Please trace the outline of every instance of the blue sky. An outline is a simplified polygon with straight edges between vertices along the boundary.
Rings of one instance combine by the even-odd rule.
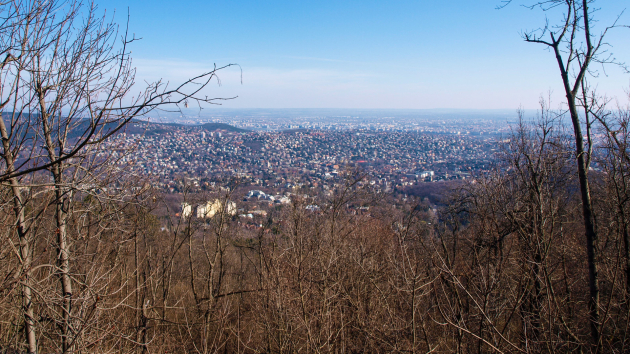
[[[536,28],[543,24],[544,16],[541,12],[528,10],[515,3],[501,10],[495,9],[501,0],[383,1],[308,1],[165,1],[112,0],[100,3],[100,9],[115,10],[118,23],[126,20],[127,8],[130,13],[130,31],[142,39],[131,47],[140,80],[154,80],[161,77],[175,84],[216,64],[238,63],[242,69],[234,68],[221,73],[222,86],[213,85],[207,94],[219,97],[240,96],[235,100],[224,103],[224,107],[246,108],[428,108],[495,109],[535,108],[541,94],[552,92],[556,103],[560,103],[562,90],[552,54],[540,46],[524,43],[519,33],[523,30]],[[610,68],[598,79],[599,91],[622,100],[630,85],[630,77],[617,68]],[[609,38],[617,58],[630,63],[630,30],[619,30]],[[625,1],[601,1],[600,24],[609,22],[627,6]],[[623,22],[630,23],[629,13],[622,17]]]

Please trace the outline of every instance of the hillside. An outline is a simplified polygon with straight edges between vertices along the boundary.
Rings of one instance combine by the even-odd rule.
[[[225,123],[208,123],[201,125],[187,125],[176,123],[159,123],[143,121],[138,120],[126,126],[124,131],[129,134],[136,134],[144,132],[149,135],[162,134],[174,128],[199,128],[208,131],[215,131],[220,130],[238,133],[248,132],[249,130],[242,129]]]
[[[208,123],[201,125],[202,128],[209,131],[224,130],[231,132],[248,132],[248,130],[236,127],[223,123]]]

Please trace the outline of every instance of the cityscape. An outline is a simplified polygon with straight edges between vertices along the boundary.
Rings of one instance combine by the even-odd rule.
[[[511,128],[509,123],[494,119],[472,119],[465,121],[450,117],[433,122],[412,123],[411,119],[387,123],[388,129],[384,129],[386,118],[366,120],[354,119],[355,124],[348,124],[346,120],[321,119],[289,124],[283,119],[269,119],[256,130],[241,120],[236,128],[234,120],[224,120],[227,124],[208,123],[197,125],[170,123],[133,122],[128,129],[109,140],[103,150],[110,151],[120,167],[131,173],[144,176],[153,180],[156,186],[172,193],[178,190],[179,179],[185,178],[199,188],[213,181],[232,178],[246,179],[252,186],[278,188],[307,187],[311,189],[322,189],[346,170],[358,169],[367,174],[368,182],[387,192],[409,186],[430,182],[466,179],[489,170],[494,162],[499,143]]]
[[[509,124],[516,121],[516,110],[482,110],[412,109],[380,110],[336,109],[226,109],[216,108],[200,110],[182,108],[181,110],[160,112],[151,116],[150,121],[156,123],[178,123],[188,125],[201,125],[207,123],[225,123],[239,128],[256,131],[281,131],[293,129],[307,129],[333,131],[356,130],[387,131],[412,131],[426,133],[469,135],[489,135],[509,132]],[[529,116],[536,115],[535,110],[526,110]]]

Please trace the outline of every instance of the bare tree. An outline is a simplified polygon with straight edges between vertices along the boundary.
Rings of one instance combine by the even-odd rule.
[[[559,72],[565,95],[569,115],[574,131],[575,151],[582,204],[582,208],[589,273],[589,304],[592,344],[598,346],[600,333],[600,292],[597,249],[598,237],[592,194],[588,173],[592,157],[592,145],[591,130],[592,118],[588,100],[579,98],[588,96],[586,81],[595,74],[594,64],[611,64],[622,65],[607,50],[610,45],[606,40],[606,36],[610,30],[621,26],[615,21],[597,34],[593,33],[597,8],[594,0],[543,0],[525,6],[531,9],[540,9],[544,12],[558,9],[562,9],[562,19],[556,24],[551,24],[547,21],[539,30],[523,32],[523,38],[526,42],[540,44],[552,49]],[[508,5],[510,1],[503,1],[503,6]],[[583,141],[586,134],[587,142]]]
[[[0,182],[11,187],[21,270],[18,277],[23,284],[22,298],[28,352],[37,353],[37,341],[34,322],[31,271],[35,239],[25,213],[29,200],[26,196],[28,189],[42,184],[50,186],[54,191],[53,203],[57,254],[54,270],[60,284],[60,348],[63,353],[74,351],[72,344],[76,342],[78,328],[73,322],[73,285],[71,265],[72,243],[68,235],[68,224],[73,208],[74,196],[93,188],[99,181],[100,168],[108,159],[95,154],[100,144],[119,131],[134,118],[165,106],[189,102],[214,103],[218,100],[201,95],[202,90],[215,78],[218,71],[228,66],[214,68],[173,87],[162,81],[151,83],[137,93],[133,93],[137,88],[128,45],[134,41],[92,3],[86,6],[77,1],[63,1],[19,0],[0,3],[0,50],[4,59],[0,65],[0,105],[3,164],[0,168]]]
[[[442,323],[455,329],[458,334],[454,351],[495,352],[549,352],[582,349],[581,326],[571,321],[572,315],[578,308],[572,286],[573,273],[566,271],[566,266],[576,261],[567,254],[567,229],[573,212],[568,186],[571,181],[571,173],[567,167],[571,159],[565,135],[555,113],[544,102],[536,124],[528,124],[522,116],[501,153],[493,172],[477,179],[475,183],[467,186],[459,202],[462,206],[458,210],[457,203],[452,203],[451,209],[455,209],[464,223],[469,224],[463,229],[447,225],[440,226],[440,239],[436,244],[435,261],[442,271],[436,289],[437,303]]]

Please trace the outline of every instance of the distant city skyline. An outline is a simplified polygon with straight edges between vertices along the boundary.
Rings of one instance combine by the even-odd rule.
[[[206,94],[215,97],[239,97],[222,103],[225,108],[291,108],[424,109],[446,108],[461,109],[497,109],[536,108],[540,97],[551,93],[554,107],[562,101],[562,88],[553,55],[541,46],[525,43],[520,36],[521,31],[535,29],[544,24],[544,14],[537,10],[529,10],[516,3],[497,11],[500,0],[468,1],[458,0],[422,3],[415,1],[346,1],[295,2],[285,1],[189,1],[182,3],[158,0],[146,7],[146,2],[112,0],[100,4],[100,8],[116,12],[115,19],[124,27],[128,10],[130,15],[130,32],[143,39],[130,45],[139,83],[163,78],[174,84],[213,67],[233,63],[239,64],[220,73],[221,86],[213,84]],[[619,68],[609,66],[597,81],[598,91],[624,103],[630,84],[630,77]],[[630,49],[627,45],[630,31],[619,28],[610,35],[611,50],[620,61],[630,62]],[[598,13],[597,34],[624,10],[626,1],[607,1]],[[620,21],[624,24],[630,23],[630,14],[624,14]]]

